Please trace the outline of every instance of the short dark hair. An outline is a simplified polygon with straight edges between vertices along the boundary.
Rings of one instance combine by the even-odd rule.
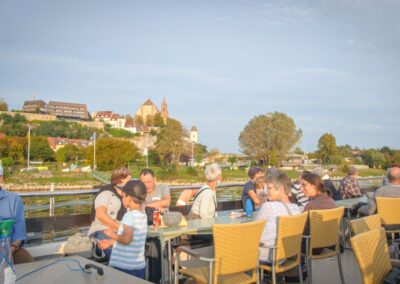
[[[146,188],[144,184],[144,183],[139,180],[131,180],[127,182],[123,188],[123,192],[134,200],[135,203],[141,204],[146,201],[145,200],[147,196]]]
[[[322,193],[327,193],[327,191],[325,188],[324,183],[320,176],[316,174],[312,173],[304,173],[301,178],[308,182],[309,183],[315,186],[317,190],[318,191]]]
[[[252,166],[254,167],[250,167],[248,171],[248,175],[252,180],[256,174],[263,171],[260,167]]]
[[[146,168],[144,169],[142,169],[139,176],[146,175],[152,175],[150,176],[155,177],[154,171],[152,169]]]

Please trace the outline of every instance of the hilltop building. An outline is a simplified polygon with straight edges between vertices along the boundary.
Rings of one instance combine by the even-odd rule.
[[[23,106],[23,110],[28,113],[38,113],[54,115],[58,118],[74,119],[79,120],[90,120],[90,117],[87,108],[86,104],[81,104],[65,102],[61,102],[51,101],[47,104],[42,100],[35,100],[31,101],[25,101]]]
[[[164,120],[165,123],[166,121],[169,116],[168,110],[168,106],[165,98],[164,97],[161,107],[161,113],[155,104],[153,103],[151,99],[146,100],[141,106],[135,115],[140,117],[143,119],[143,123],[145,124],[157,114],[161,114],[161,116]]]
[[[56,115],[57,117],[64,118],[74,119],[89,120],[89,115],[86,104],[82,104],[63,102],[50,101],[47,106],[46,108],[46,112],[50,114]]]
[[[23,111],[27,112],[36,113],[45,113],[47,104],[42,100],[33,100],[31,101],[25,101],[23,107]]]

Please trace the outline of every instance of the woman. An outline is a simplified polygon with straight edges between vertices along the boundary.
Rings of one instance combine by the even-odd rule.
[[[320,176],[316,174],[310,173],[305,173],[301,178],[300,185],[301,183],[301,189],[304,193],[310,200],[304,208],[304,211],[312,210],[331,209],[336,208],[334,200],[328,195],[324,185],[324,183]]]
[[[269,246],[273,246],[276,244],[277,230],[277,216],[299,215],[301,212],[300,208],[295,204],[290,203],[288,194],[289,195],[291,187],[291,182],[288,176],[284,172],[276,171],[276,172],[266,176],[266,184],[268,192],[268,202],[265,202],[261,207],[255,219],[258,220],[265,220],[266,222],[264,230],[261,237],[261,242]],[[261,262],[267,263],[271,263],[272,259],[272,251],[268,248],[260,248],[259,258]]]
[[[194,198],[192,207],[188,215],[188,220],[195,219],[199,219],[212,218],[217,216],[217,212],[216,187],[222,182],[222,174],[221,167],[215,163],[207,165],[204,173],[206,178],[207,182],[197,193]]]
[[[92,222],[87,235],[98,240],[109,239],[109,237],[103,231],[109,228],[113,230],[118,230],[120,224],[118,223],[126,212],[126,208],[122,204],[122,189],[127,182],[132,179],[132,175],[128,169],[124,167],[112,171],[111,180],[111,184],[105,186],[99,191],[94,200],[92,209],[91,218]],[[109,260],[112,248],[108,248],[103,251],[107,260]],[[96,254],[100,255],[101,251],[100,248],[96,248]]]

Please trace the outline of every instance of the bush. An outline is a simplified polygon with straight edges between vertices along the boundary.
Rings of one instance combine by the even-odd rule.
[[[174,164],[168,165],[164,164],[162,165],[161,166],[159,172],[158,170],[158,175],[160,178],[167,179],[176,178],[178,175],[177,167],[176,164]]]
[[[186,172],[186,174],[190,176],[197,177],[199,176],[197,170],[193,167],[187,167]]]

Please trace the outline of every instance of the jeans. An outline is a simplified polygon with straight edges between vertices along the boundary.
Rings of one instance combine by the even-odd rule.
[[[145,279],[145,274],[146,268],[134,270],[130,270],[124,269],[117,267],[113,267],[113,268],[126,273],[139,278],[144,279]]]
[[[101,256],[102,254],[102,252],[104,252],[106,261],[109,261],[112,250],[112,246],[104,250],[101,250],[96,244],[95,252],[97,256]],[[104,231],[98,231],[94,233],[90,236],[98,240],[111,239],[102,232]]]

